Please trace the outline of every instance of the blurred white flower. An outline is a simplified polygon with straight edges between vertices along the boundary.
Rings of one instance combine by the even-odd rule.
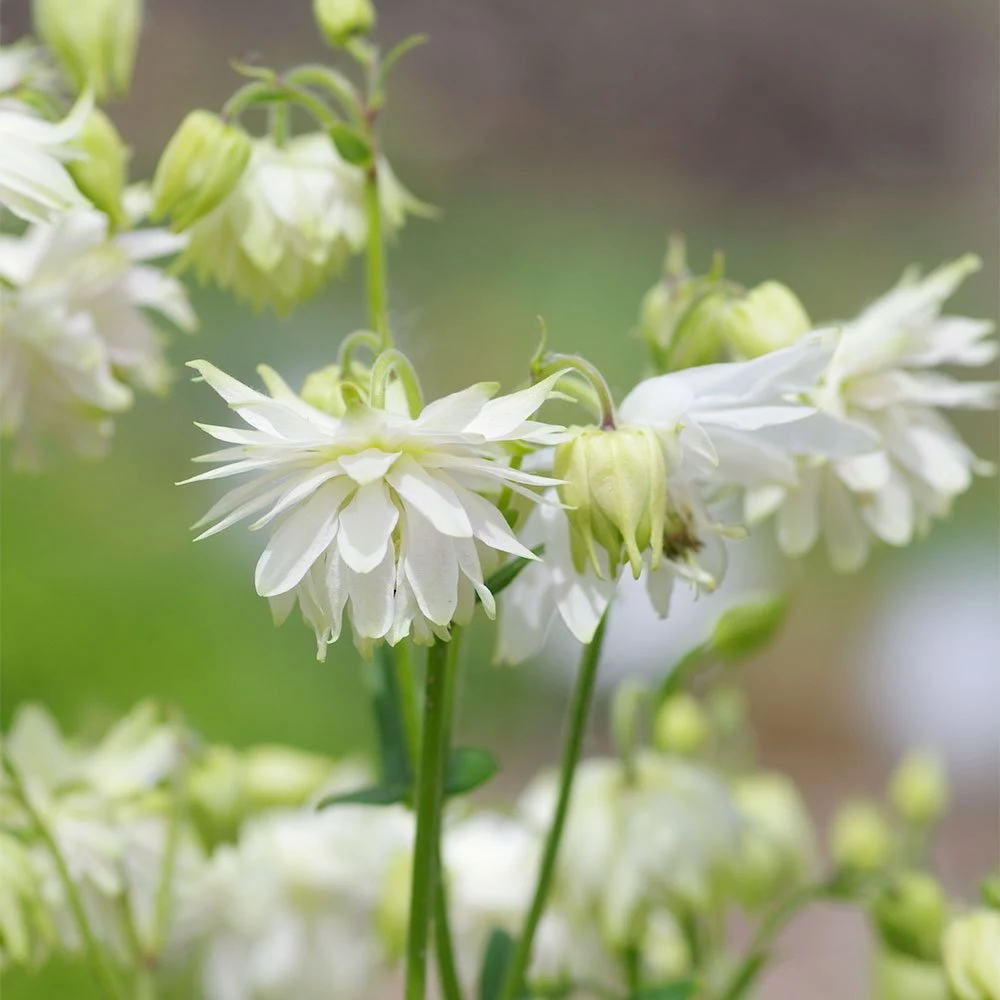
[[[328,135],[316,133],[296,136],[279,148],[268,138],[255,139],[249,162],[231,194],[214,210],[189,228],[190,243],[180,262],[192,268],[200,281],[218,284],[259,308],[269,305],[282,314],[317,292],[329,277],[366,246],[368,229],[364,198],[364,175],[362,169],[343,160]],[[404,189],[385,162],[379,166],[381,208],[388,233],[401,227],[407,214],[425,208]]]
[[[853,572],[866,561],[872,537],[901,547],[928,530],[932,520],[946,515],[953,500],[970,486],[973,474],[989,474],[993,466],[977,458],[938,411],[943,408],[989,409],[997,406],[998,382],[963,382],[933,370],[942,365],[978,367],[995,360],[998,350],[991,322],[964,317],[939,315],[944,302],[981,263],[970,255],[940,268],[921,279],[910,273],[892,290],[842,328],[828,369],[810,397],[818,408],[867,429],[877,440],[877,449],[865,455],[828,460],[803,451],[798,485],[768,485],[749,491],[746,500],[748,521],[758,521],[776,512],[777,538],[786,555],[802,555],[825,533],[830,562],[837,571]]]
[[[210,526],[198,537],[205,538],[251,515],[262,514],[251,527],[260,528],[281,518],[256,566],[256,592],[271,599],[276,620],[283,622],[297,601],[307,623],[316,631],[319,659],[339,636],[347,607],[357,646],[364,651],[380,638],[394,644],[409,635],[423,644],[448,635],[449,624],[468,622],[478,596],[490,617],[495,611],[493,596],[484,583],[484,571],[497,552],[535,558],[513,534],[493,502],[477,494],[507,487],[534,497],[526,487],[550,485],[553,480],[510,468],[502,444],[519,441],[547,443],[559,432],[529,418],[549,396],[557,375],[523,391],[492,399],[498,385],[484,382],[431,403],[415,418],[358,404],[341,419],[309,406],[270,369],[260,369],[272,395],[254,391],[204,361],[190,363],[252,429],[203,426],[210,435],[233,446],[199,459],[223,464],[187,482],[251,473],[251,481],[227,493],[198,524]]]
[[[379,935],[379,917],[395,860],[411,851],[413,819],[404,808],[342,805],[318,812],[275,813],[247,822],[238,843],[221,847],[213,857],[198,890],[179,914],[174,952],[199,959],[205,1000],[369,1000],[377,979],[387,964],[387,953]]]
[[[944,933],[943,940],[944,960],[949,984],[956,1000],[1000,1000],[1000,911],[981,909],[953,921]]]
[[[9,965],[29,963],[41,957],[54,940],[54,927],[42,899],[41,882],[29,850],[20,839],[0,830],[0,973]]]
[[[29,467],[39,466],[50,441],[86,458],[104,454],[113,428],[111,416],[131,406],[134,387],[155,393],[167,388],[168,371],[158,330],[144,312],[149,309],[187,331],[197,324],[181,283],[161,270],[144,262],[176,252],[184,239],[159,230],[140,230],[109,238],[107,217],[94,211],[82,210],[61,215],[53,225],[31,227],[22,237],[0,236],[0,430],[13,439],[14,462]]]
[[[654,909],[706,904],[729,858],[738,850],[741,821],[727,788],[711,771],[697,764],[645,751],[637,756],[633,775],[616,759],[588,759],[579,765],[559,859],[552,906],[570,918],[593,913],[610,948],[616,949],[639,942],[644,932],[643,916]],[[548,827],[555,805],[557,790],[555,776],[545,775],[535,780],[522,797],[520,808],[527,826],[541,833]]]
[[[88,204],[62,163],[79,155],[72,145],[90,114],[94,102],[89,94],[83,94],[66,118],[59,122],[50,122],[40,117],[29,107],[15,98],[0,99],[0,148],[3,152],[0,162],[0,205],[26,221],[36,223],[48,221],[56,214]],[[17,79],[17,75],[27,71],[23,56],[6,56],[0,64],[0,74]]]
[[[741,527],[724,523],[713,508],[734,489],[797,482],[796,454],[806,453],[827,456],[850,456],[871,448],[872,438],[864,431],[800,403],[797,397],[813,385],[829,361],[830,351],[812,340],[748,361],[686,369],[640,382],[626,397],[618,411],[618,426],[654,429],[663,449],[667,479],[667,506],[662,557],[654,571],[647,551],[646,585],[651,604],[662,618],[668,614],[674,583],[680,578],[696,592],[713,591],[723,579],[728,561],[725,540],[743,535]],[[545,560],[525,568],[503,594],[497,656],[501,661],[519,662],[539,651],[552,621],[557,613],[580,642],[588,643],[617,589],[615,580],[601,579],[589,565],[580,573],[573,564],[567,519],[563,510],[534,510],[525,524],[522,540],[529,546],[545,543]]]

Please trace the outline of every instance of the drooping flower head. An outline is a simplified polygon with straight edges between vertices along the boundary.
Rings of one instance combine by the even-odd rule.
[[[200,281],[214,283],[261,309],[268,304],[281,314],[315,294],[328,279],[367,244],[368,224],[364,208],[364,170],[343,160],[327,134],[315,133],[293,137],[281,148],[268,138],[254,139],[248,164],[229,194],[216,209],[190,226],[190,244],[181,261],[191,267]],[[385,162],[379,165],[381,206],[387,231],[393,233],[419,204],[399,183]]]
[[[20,237],[0,237],[0,319],[0,430],[13,439],[15,463],[37,468],[51,443],[86,458],[104,454],[113,428],[112,416],[131,406],[134,388],[155,392],[164,390],[169,380],[159,332],[145,312],[150,309],[184,329],[193,329],[196,321],[181,283],[146,262],[178,250],[179,238],[156,230],[140,230],[109,238],[107,217],[89,209],[63,215],[51,226],[35,226]]]
[[[557,375],[520,392],[492,399],[498,385],[484,382],[431,403],[415,416],[369,406],[358,400],[342,418],[316,409],[292,391],[271,369],[260,369],[271,394],[256,392],[202,360],[191,364],[243,419],[250,429],[203,426],[210,435],[232,446],[202,458],[220,465],[188,482],[247,474],[250,481],[226,494],[201,521],[204,538],[256,514],[252,528],[270,528],[270,536],[254,573],[257,593],[270,599],[277,620],[284,620],[296,604],[316,634],[320,659],[340,634],[346,612],[359,648],[366,649],[381,638],[393,644],[410,635],[421,644],[447,637],[452,622],[468,622],[478,598],[492,617],[496,605],[483,577],[500,552],[534,559],[532,553],[515,537],[489,495],[505,488],[531,495],[530,488],[551,485],[552,479],[510,468],[503,446],[509,443],[547,444],[556,440],[556,429],[529,419],[549,395]]]
[[[840,571],[856,571],[865,561],[873,538],[901,547],[928,530],[932,520],[946,515],[954,499],[970,487],[974,473],[987,473],[993,467],[977,458],[939,411],[946,408],[987,409],[997,405],[998,383],[960,381],[932,369],[942,365],[975,367],[987,364],[998,356],[991,322],[956,316],[940,316],[941,308],[966,277],[981,265],[970,255],[918,279],[907,273],[901,283],[837,332],[828,333],[836,346],[829,365],[809,394],[815,407],[863,428],[871,434],[877,446],[867,454],[833,460],[802,453],[797,487],[753,490],[747,496],[747,517],[757,521],[777,511],[777,540],[788,555],[800,555],[809,550],[824,532],[832,565]]]

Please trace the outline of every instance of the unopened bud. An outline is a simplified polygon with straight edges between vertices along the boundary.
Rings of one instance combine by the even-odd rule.
[[[890,859],[892,852],[892,836],[886,820],[876,805],[866,802],[854,802],[843,806],[834,819],[830,835],[831,853],[838,869],[858,873],[870,873],[882,869]]]
[[[732,305],[735,300],[733,291],[727,288],[714,288],[693,297],[691,303],[677,320],[671,334],[667,352],[669,358],[668,369],[674,371],[709,364],[722,359],[725,344],[724,327]]]
[[[954,921],[945,932],[943,940],[944,959],[949,983],[955,1000],[1000,1000],[1000,911],[980,910]]]
[[[340,366],[334,364],[310,373],[305,380],[300,394],[303,400],[311,406],[337,417],[342,417],[346,413],[347,407],[344,396],[344,381]]]
[[[798,297],[786,285],[771,281],[757,286],[729,305],[720,329],[720,335],[734,358],[752,359],[793,344],[811,328],[810,319]]]
[[[313,5],[314,17],[327,43],[334,47],[342,47],[355,37],[369,34],[375,26],[376,14],[373,4],[368,0],[314,0]]]
[[[226,123],[216,115],[201,109],[189,113],[169,142],[157,166],[153,181],[153,205],[151,215],[155,220],[170,216],[174,231],[184,230],[216,208],[233,190],[246,167],[251,153],[251,139],[238,125]]]
[[[944,971],[939,962],[927,962],[902,955],[889,948],[879,948],[875,958],[875,970],[872,1000],[950,1000],[950,995]]]
[[[694,756],[704,748],[708,740],[709,729],[705,714],[696,699],[688,693],[682,693],[667,698],[657,711],[654,723],[654,743],[657,748],[665,752],[686,756]]]
[[[889,798],[894,808],[902,819],[915,826],[926,827],[941,819],[946,810],[948,794],[946,773],[940,759],[930,754],[915,753],[906,757],[898,766],[892,776],[889,787]]]
[[[130,152],[111,120],[99,108],[93,108],[75,142],[82,154],[81,158],[70,161],[66,166],[78,188],[95,206],[107,215],[115,227],[122,228],[128,224],[129,218],[123,203]]]
[[[601,429],[589,428],[580,431],[570,440],[558,446],[555,455],[555,476],[565,481],[559,488],[560,497],[568,510],[573,561],[581,573],[588,562],[599,576],[605,576],[597,545],[606,551],[612,576],[616,575],[624,553],[637,579],[643,567],[643,554],[650,551],[652,568],[656,568],[662,556],[667,503],[667,473],[663,450],[654,431],[646,428]]]
[[[194,761],[188,771],[187,795],[194,809],[195,819],[208,840],[224,839],[233,835],[246,810],[243,786],[242,761],[239,752],[229,746],[218,745],[210,747]]]
[[[89,88],[100,103],[108,98],[126,94],[130,88],[142,19],[142,0],[34,0],[33,12],[36,31],[61,64],[69,81],[78,92]]]
[[[904,872],[877,894],[872,906],[872,914],[882,940],[898,953],[925,961],[939,960],[941,952],[941,937],[947,915],[947,899],[939,884],[930,876],[921,872]]]

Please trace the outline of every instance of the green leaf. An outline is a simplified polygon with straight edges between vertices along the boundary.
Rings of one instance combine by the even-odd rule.
[[[489,577],[485,582],[487,587],[495,597],[514,581],[523,569],[533,561],[524,557],[518,557],[507,563]],[[531,550],[538,557],[544,553],[544,545],[538,545]]]
[[[694,997],[698,982],[692,979],[686,979],[681,981],[643,988],[629,996],[626,1000],[689,1000]]]
[[[497,1000],[506,977],[507,970],[513,955],[515,944],[513,937],[503,929],[495,928],[490,935],[484,955],[480,975],[478,994],[478,1000]]]
[[[497,771],[499,767],[497,761],[488,751],[474,748],[453,748],[449,756],[445,784],[445,795],[465,794],[486,783]]]
[[[427,34],[414,34],[404,39],[391,49],[382,59],[379,74],[380,86],[384,85],[394,67],[402,57],[412,50],[425,44],[430,40]]]
[[[352,792],[336,794],[325,797],[317,804],[317,811],[334,806],[352,804],[379,805],[391,805],[405,802],[409,791],[407,785],[379,785],[362,788]]]
[[[712,651],[723,661],[732,662],[746,658],[766,646],[773,638],[784,621],[788,608],[788,600],[784,594],[769,594],[728,609],[717,621],[709,641]]]
[[[338,122],[329,127],[328,132],[339,153],[347,163],[361,167],[368,167],[373,162],[373,152],[372,147],[366,138],[360,133],[346,124]]]

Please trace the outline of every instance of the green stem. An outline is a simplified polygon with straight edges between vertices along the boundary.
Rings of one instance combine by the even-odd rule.
[[[364,115],[361,98],[351,81],[336,69],[320,64],[310,64],[300,66],[284,75],[284,79],[291,84],[318,87],[323,89],[338,101],[351,119],[354,125],[360,129],[364,129]]]
[[[144,967],[140,967],[136,980],[136,1000],[157,1000],[158,991],[155,979],[151,969]]]
[[[498,1000],[516,1000],[529,964],[534,937],[543,914],[554,877],[558,853],[565,824],[568,815],[575,773],[580,759],[585,731],[591,705],[606,623],[606,615],[601,620],[591,643],[584,648],[572,698],[561,760],[558,798],[554,816],[546,838],[534,894],[527,917],[505,977]]]
[[[416,835],[414,849],[410,912],[406,953],[405,1000],[424,1000],[427,980],[427,954],[429,933],[436,892],[440,826],[448,746],[448,676],[451,660],[447,644],[436,642],[428,651],[421,755],[416,796]]]
[[[282,103],[294,101],[307,110],[322,128],[329,129],[338,123],[339,119],[329,106],[319,97],[306,89],[287,82],[279,78],[272,80],[256,80],[244,85],[235,92],[223,106],[222,117],[228,120],[237,119],[247,110],[260,105]]]
[[[125,1000],[125,996],[108,956],[92,930],[82,901],[65,860],[56,840],[30,799],[17,770],[10,759],[5,757],[4,761],[16,795],[42,842],[52,858],[89,958],[91,967],[103,994],[112,1000]]]
[[[400,351],[394,348],[389,348],[382,351],[375,360],[371,372],[371,387],[370,396],[372,408],[380,409],[385,407],[386,395],[390,376],[395,375],[402,384],[411,416],[417,416],[423,408],[423,397],[417,374],[408,358]]]
[[[615,408],[610,388],[598,368],[581,356],[564,354],[547,354],[543,360],[532,364],[532,375],[535,381],[540,381],[552,374],[565,369],[571,369],[587,381],[596,395],[600,409],[599,413],[602,429],[614,429],[616,424],[615,419]]]
[[[288,138],[289,112],[287,102],[278,102],[271,105],[269,109],[269,124],[271,137],[276,147],[280,149],[285,147]]]
[[[420,704],[409,644],[404,642],[395,647],[395,666],[397,686],[399,691],[400,706],[410,761],[416,764],[420,750]]]
[[[794,891],[778,903],[761,921],[743,959],[733,972],[719,996],[719,1000],[741,1000],[754,983],[759,973],[763,968],[775,939],[797,914],[810,903],[824,897],[829,891],[830,885],[824,883],[805,886]]]
[[[382,350],[392,347],[392,340],[389,327],[385,256],[382,217],[379,194],[377,154],[365,173],[365,205],[368,228],[367,257],[367,285],[369,320],[372,328],[378,336]]]
[[[338,362],[343,376],[349,374],[355,351],[359,348],[368,348],[376,357],[381,349],[381,342],[377,335],[367,330],[357,330],[346,336],[341,343],[338,355]]]

